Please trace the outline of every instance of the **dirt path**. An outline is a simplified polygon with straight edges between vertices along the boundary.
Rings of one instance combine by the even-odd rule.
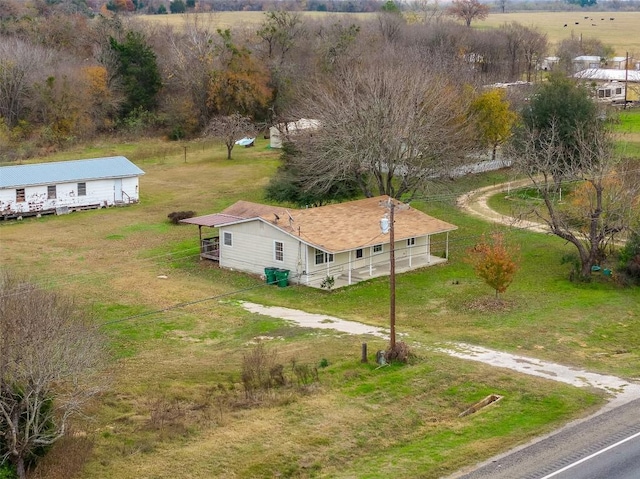
[[[593,373],[529,357],[492,350],[486,348],[463,343],[446,343],[434,350],[459,358],[476,361],[498,367],[510,369],[518,372],[568,384],[578,387],[590,387],[603,390],[610,394],[610,400],[606,407],[600,411],[603,412],[631,401],[640,397],[640,385],[631,383],[618,377]],[[307,328],[329,329],[344,333],[359,335],[372,335],[379,338],[388,339],[388,330],[346,320],[333,316],[310,313],[285,307],[265,306],[249,302],[241,302],[241,306],[250,312],[262,315],[286,320]]]
[[[457,200],[457,205],[465,211],[477,217],[490,221],[502,224],[544,233],[549,232],[544,224],[528,221],[522,221],[510,216],[503,215],[491,209],[487,203],[489,197],[495,194],[503,191],[507,191],[512,188],[518,188],[532,183],[530,179],[520,180],[486,187],[471,191],[461,196]]]

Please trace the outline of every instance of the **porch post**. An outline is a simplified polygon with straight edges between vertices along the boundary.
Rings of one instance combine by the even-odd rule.
[[[372,265],[373,251],[373,247],[369,247],[370,252],[369,256],[370,260],[369,269],[369,275],[372,276]]]
[[[409,268],[413,267],[412,266],[412,251],[413,245],[409,245],[411,246],[408,246],[409,252]]]
[[[353,284],[351,282],[352,264],[352,252],[353,251],[349,250],[349,254],[348,271],[348,285],[349,285]]]
[[[449,251],[449,232],[446,232],[446,244],[445,255],[445,259],[447,259],[448,261]]]

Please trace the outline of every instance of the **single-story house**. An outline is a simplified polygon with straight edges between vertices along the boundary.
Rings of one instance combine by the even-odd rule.
[[[623,102],[625,97],[625,89],[627,101],[640,101],[640,71],[596,68],[592,68],[575,73],[573,77],[584,81],[588,81],[595,84],[595,97],[601,100],[607,100]]]
[[[282,148],[283,141],[288,139],[301,131],[317,129],[320,125],[319,120],[307,119],[301,119],[295,122],[281,123],[270,127],[270,148]]]
[[[632,57],[622,56],[615,56],[607,59],[606,64],[607,68],[624,70],[627,69],[634,70],[638,70],[639,62]]]
[[[130,204],[139,202],[139,178],[144,172],[124,156],[8,166],[0,167],[0,213],[5,219],[31,215],[55,213],[60,214],[78,210]]]
[[[382,232],[381,225],[389,219],[390,201],[394,201],[394,253],[396,261],[396,271],[401,272],[445,262],[448,258],[448,233],[458,227],[428,215],[416,209],[384,196],[304,209],[292,209],[240,201],[219,213],[185,219],[183,223],[199,225],[201,258],[217,261],[221,267],[260,275],[264,274],[267,267],[289,270],[289,281],[318,288],[326,278],[334,278],[334,287],[350,285],[362,280],[390,274],[390,234]],[[213,235],[203,234],[203,228],[218,228]],[[432,239],[436,235],[440,235],[437,240]]]
[[[595,69],[599,68],[607,61],[599,56],[587,55],[584,55],[573,58],[572,62],[574,71],[580,71],[586,69]]]

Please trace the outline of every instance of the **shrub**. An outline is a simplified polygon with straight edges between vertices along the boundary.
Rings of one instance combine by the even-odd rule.
[[[181,220],[193,217],[197,214],[193,211],[176,211],[178,212],[173,212],[168,215],[169,220],[174,224],[178,225],[180,221]]]
[[[640,234],[633,232],[624,247],[620,252],[619,257],[619,272],[623,277],[624,283],[640,285]]]
[[[389,347],[385,352],[385,359],[388,363],[392,362],[396,362],[407,363],[412,356],[411,352],[408,345],[404,341],[400,341],[395,343],[395,347],[393,348]]]

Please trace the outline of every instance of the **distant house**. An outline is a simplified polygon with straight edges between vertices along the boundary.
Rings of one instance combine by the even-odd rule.
[[[623,70],[627,69],[634,70],[638,70],[638,61],[631,57],[623,56],[615,56],[610,58],[606,62],[606,66],[607,68]]]
[[[78,210],[130,204],[139,202],[139,177],[145,173],[123,156],[103,158],[7,166],[0,167],[0,214],[4,219],[22,216],[55,213],[60,214]]]
[[[604,63],[604,59],[599,56],[584,55],[573,58],[572,62],[573,66],[573,71],[576,72],[587,69],[597,69],[601,67]]]
[[[594,84],[594,95],[599,101],[624,102],[624,100],[636,102],[640,100],[640,71],[632,70],[624,70],[595,68],[583,70],[574,74],[573,77]]]
[[[289,281],[318,288],[326,277],[334,277],[334,287],[346,286],[365,279],[389,274],[390,249],[389,234],[381,233],[381,219],[388,218],[389,196],[371,198],[307,209],[292,209],[240,201],[219,213],[186,219],[181,222],[199,226],[201,258],[217,261],[221,267],[261,275],[265,272],[265,267],[289,270]],[[397,272],[401,272],[445,262],[448,257],[448,233],[458,228],[394,200],[394,246]],[[212,235],[203,234],[203,228],[218,228]]]
[[[544,58],[540,61],[539,68],[540,69],[546,71],[551,71],[555,69],[558,65],[560,61],[560,58],[556,56],[549,56]]]
[[[287,141],[301,131],[317,129],[320,125],[319,120],[307,119],[301,119],[294,122],[281,123],[273,126],[270,129],[270,148],[282,148],[283,141]]]

